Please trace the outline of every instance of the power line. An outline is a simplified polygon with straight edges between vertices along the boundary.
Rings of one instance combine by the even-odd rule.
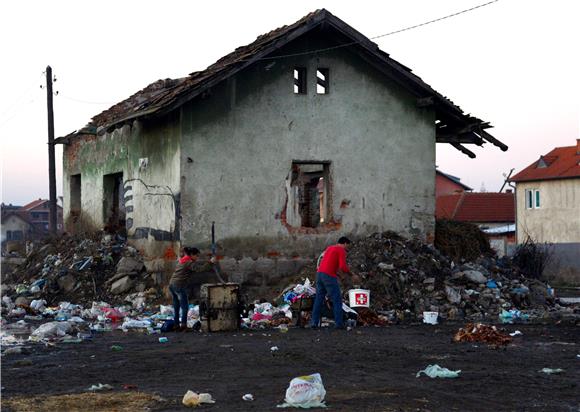
[[[493,4],[500,0],[493,0],[488,2],[466,9],[441,17],[418,24],[400,29],[387,33],[368,38],[372,40],[389,36],[437,22],[453,17]],[[362,43],[362,41],[355,41],[331,47],[290,54],[268,57],[264,57],[256,60],[273,60],[283,58],[300,56],[319,53],[329,51]],[[236,63],[242,61],[251,61],[249,60],[237,60]]]
[[[112,102],[95,102],[82,100],[71,97],[64,95],[61,93],[59,93],[59,96],[72,101],[85,104],[93,104],[97,105],[108,104],[112,105],[116,103]]]

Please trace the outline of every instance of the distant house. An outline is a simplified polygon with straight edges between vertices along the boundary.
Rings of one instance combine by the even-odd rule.
[[[434,239],[435,181],[435,143],[448,144],[473,157],[466,145],[489,142],[505,151],[508,147],[488,133],[489,123],[466,113],[359,32],[326,10],[318,10],[293,23],[260,36],[252,43],[236,49],[206,69],[182,78],[159,80],[98,115],[84,128],[56,140],[63,145],[64,205],[66,228],[116,226],[125,228],[129,242],[143,252],[149,269],[166,263],[162,260],[181,245],[193,244],[206,249],[211,241],[211,223],[215,220],[223,271],[264,286],[269,278],[296,272],[298,259],[310,260],[340,235],[361,236],[388,229],[429,241]]]
[[[476,224],[486,233],[494,250],[500,255],[506,254],[509,246],[515,243],[515,195],[509,191],[505,193],[479,192],[464,192],[440,196],[436,200],[436,219],[446,219]]]
[[[472,188],[460,182],[460,178],[455,176],[450,175],[442,172],[440,170],[436,170],[435,197],[452,194],[459,193],[466,191],[472,191]]]
[[[4,242],[17,241],[23,241],[30,240],[36,232],[33,224],[29,221],[21,214],[15,211],[3,211],[1,215],[1,240],[3,245]]]
[[[560,266],[558,270],[564,276],[569,277],[580,283],[580,139],[577,139],[575,146],[557,147],[531,164],[510,179],[516,183],[517,209],[517,243],[522,243],[529,239],[542,243],[546,242],[552,243],[554,252]]]
[[[28,221],[30,221],[39,233],[49,233],[50,218],[49,199],[40,199],[40,198],[21,207],[18,212],[26,216]],[[61,232],[63,229],[63,210],[61,206],[57,204],[57,232]]]

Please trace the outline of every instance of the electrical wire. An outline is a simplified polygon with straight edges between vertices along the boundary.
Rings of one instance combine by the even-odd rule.
[[[59,93],[58,96],[65,98],[65,99],[80,103],[86,104],[90,104],[101,105],[103,104],[112,105],[117,103],[111,102],[99,102],[87,101],[71,97],[64,95],[61,93]]]
[[[492,4],[497,2],[500,0],[493,0],[488,2],[441,17],[418,24],[400,29],[380,35],[368,38],[372,40],[386,37],[395,34],[421,27],[469,12]],[[291,57],[301,56],[320,53],[337,49],[362,43],[364,41],[354,41],[331,47],[313,50],[297,53],[268,57],[263,57],[256,60],[272,60]],[[250,61],[249,59],[247,60],[237,60],[236,62]]]

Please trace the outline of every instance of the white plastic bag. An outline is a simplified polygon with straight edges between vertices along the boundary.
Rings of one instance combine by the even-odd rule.
[[[173,316],[174,315],[174,311],[172,306],[166,305],[160,305],[160,314],[163,315],[169,315]]]
[[[38,299],[40,300],[32,300],[32,302],[30,304],[31,309],[35,310],[37,312],[43,312],[46,308],[45,306],[47,302],[43,299]]]
[[[32,332],[31,337],[36,337],[41,339],[55,337],[62,337],[68,334],[72,329],[72,324],[69,322],[65,322],[55,321],[53,322],[49,322],[42,325],[34,331]]]
[[[436,364],[434,365],[430,365],[423,370],[419,371],[416,375],[418,378],[423,373],[431,378],[455,378],[459,377],[459,373],[461,373],[461,370],[452,371],[446,368],[443,368]]]
[[[183,405],[190,407],[195,407],[203,403],[213,404],[215,401],[212,396],[208,393],[198,393],[188,390],[184,396],[182,400]]]
[[[302,376],[292,379],[288,388],[286,391],[285,403],[277,406],[281,408],[291,407],[302,408],[326,407],[324,400],[326,393],[320,374],[317,373],[312,375]]]

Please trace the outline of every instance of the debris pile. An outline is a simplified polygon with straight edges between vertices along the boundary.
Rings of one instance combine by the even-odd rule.
[[[46,304],[52,305],[64,301],[73,301],[79,304],[89,304],[94,301],[105,301],[113,303],[122,303],[125,295],[133,293],[144,293],[147,298],[156,299],[159,294],[155,287],[155,276],[146,274],[142,258],[136,249],[126,244],[126,239],[118,235],[96,233],[91,235],[77,236],[64,235],[60,238],[47,240],[45,244],[39,246],[28,255],[26,261],[5,277],[2,293],[16,299],[16,305],[28,306],[32,300],[44,299]]]
[[[466,318],[474,320],[487,319],[497,320],[500,314],[516,309],[528,312],[535,316],[550,316],[561,317],[567,314],[577,316],[573,309],[559,306],[551,288],[540,280],[530,279],[506,257],[480,256],[472,262],[455,263],[433,246],[416,239],[406,239],[393,232],[377,233],[354,242],[347,257],[352,271],[362,278],[360,287],[371,290],[371,308],[381,314],[393,315],[400,320],[419,319],[425,311],[438,312],[441,319],[457,319]],[[311,267],[301,273],[314,273],[315,269]],[[345,289],[351,288],[353,284],[347,284]],[[520,316],[520,320],[527,316]]]
[[[512,341],[512,337],[499,331],[495,326],[487,325],[479,323],[468,323],[464,328],[460,328],[454,336],[453,340],[456,342],[481,342],[489,344],[496,347],[508,345]]]
[[[442,219],[436,221],[436,226],[435,247],[441,252],[452,259],[456,261],[464,260],[469,261],[475,260],[482,255],[492,256],[492,250],[485,235],[476,224]]]

